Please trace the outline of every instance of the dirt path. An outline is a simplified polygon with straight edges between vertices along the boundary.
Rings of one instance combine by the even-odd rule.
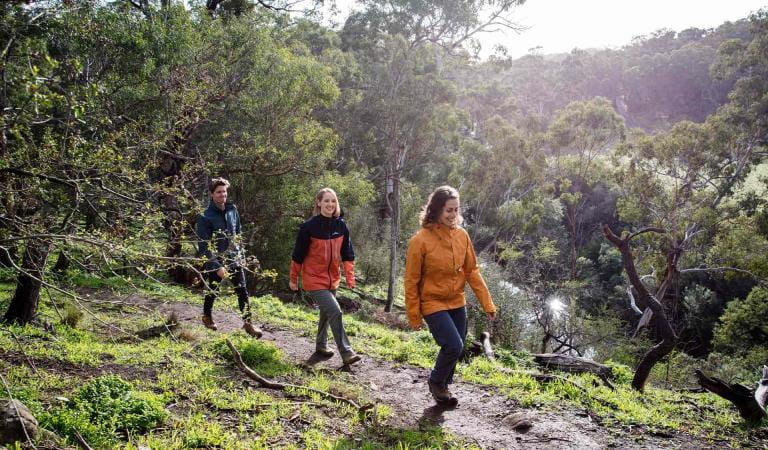
[[[716,448],[705,442],[684,434],[654,435],[643,427],[608,428],[597,424],[585,411],[563,408],[554,413],[522,408],[513,401],[489,388],[459,381],[450,387],[461,403],[454,409],[444,409],[435,405],[426,388],[428,370],[409,366],[399,366],[364,355],[363,361],[353,366],[350,375],[356,384],[364,387],[369,398],[392,407],[394,414],[387,424],[394,427],[415,428],[424,425],[436,425],[484,448],[570,449],[621,448]],[[306,365],[314,347],[313,341],[287,330],[266,326],[262,340],[274,342],[293,362]],[[183,325],[199,326],[200,305],[180,303],[162,303],[132,295],[133,301],[155,309],[165,315],[175,312]],[[219,333],[228,333],[238,330],[242,324],[238,314],[214,311]],[[510,428],[510,415],[523,412],[534,426],[524,434]],[[343,364],[336,353],[332,358],[312,365],[316,368],[339,370]]]

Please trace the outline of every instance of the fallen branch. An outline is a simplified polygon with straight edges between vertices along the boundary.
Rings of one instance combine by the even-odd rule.
[[[760,406],[754,396],[754,391],[741,384],[729,384],[715,377],[710,378],[703,374],[701,370],[696,369],[695,373],[701,386],[708,391],[717,395],[727,400],[737,407],[742,418],[749,423],[759,423],[768,417],[765,410]]]
[[[248,377],[256,381],[263,386],[272,389],[284,391],[289,388],[317,393],[322,397],[328,399],[345,403],[350,405],[357,409],[360,414],[373,408],[374,404],[367,404],[362,406],[358,405],[355,401],[323,391],[309,387],[285,383],[275,382],[263,377],[245,364],[241,355],[229,339],[225,341],[232,352],[236,364]]]
[[[79,432],[79,431],[75,430],[74,436],[78,442],[84,449],[89,450],[93,450],[87,442]]]

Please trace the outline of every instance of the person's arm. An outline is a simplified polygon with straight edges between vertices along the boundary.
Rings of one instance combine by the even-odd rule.
[[[209,244],[212,234],[212,229],[207,219],[202,214],[198,218],[196,226],[196,233],[198,240],[198,256],[204,256],[207,260],[204,265],[205,270],[209,270],[214,271],[220,268],[221,264],[219,262],[213,255],[209,248]]]
[[[420,296],[419,287],[422,275],[422,266],[424,257],[422,244],[416,235],[409,243],[406,256],[406,267],[404,280],[405,294],[405,302],[406,310],[410,326],[414,329],[420,328],[422,323],[420,307]]]
[[[463,270],[464,270],[466,279],[481,304],[484,311],[488,314],[491,319],[495,316],[496,311],[496,307],[493,302],[490,293],[484,280],[480,272],[475,252],[469,235],[464,231],[467,243],[467,247]]]
[[[293,251],[292,255],[289,279],[289,285],[292,290],[298,290],[298,278],[302,268],[303,262],[309,247],[310,237],[305,225],[301,225],[299,229]]]
[[[342,221],[343,227],[343,239],[341,249],[341,256],[347,287],[351,289],[355,289],[354,262],[355,258],[354,251],[351,241],[349,230],[345,222]]]

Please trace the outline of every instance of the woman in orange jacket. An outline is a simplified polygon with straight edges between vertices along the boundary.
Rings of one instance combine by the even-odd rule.
[[[456,405],[459,401],[448,391],[448,385],[452,383],[456,365],[463,351],[467,330],[466,303],[464,293],[465,283],[469,283],[490,320],[495,319],[496,309],[484,280],[480,274],[476,256],[469,235],[461,226],[463,219],[460,213],[460,200],[457,190],[449,186],[443,186],[436,189],[430,196],[420,215],[422,228],[410,239],[407,252],[405,280],[405,302],[410,325],[414,330],[421,327],[423,317],[440,349],[428,382],[429,392],[438,403]]]
[[[300,226],[293,252],[289,280],[289,288],[294,291],[298,290],[298,278],[301,273],[303,288],[318,305],[320,311],[316,344],[316,354],[326,357],[332,356],[333,352],[327,347],[327,331],[330,326],[342,360],[347,365],[360,361],[361,357],[353,351],[343,326],[341,310],[335,296],[341,277],[340,267],[343,263],[346,283],[349,288],[354,288],[354,254],[349,231],[345,222],[340,216],[341,210],[335,190],[328,188],[323,188],[317,192],[312,217]]]

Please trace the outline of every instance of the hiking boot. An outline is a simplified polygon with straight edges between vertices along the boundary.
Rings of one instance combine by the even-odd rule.
[[[213,330],[217,330],[217,327],[212,318],[210,315],[203,315],[201,318],[203,325],[207,328]]]
[[[321,356],[326,357],[332,357],[335,353],[326,346],[318,346],[315,351],[315,353]]]
[[[262,330],[257,327],[254,326],[251,321],[244,321],[242,329],[248,334],[258,339],[262,336]]]
[[[446,386],[436,383],[432,382],[430,378],[428,381],[428,385],[430,393],[436,402],[443,404],[448,403],[455,400]]]
[[[350,365],[360,361],[361,360],[361,356],[357,354],[353,351],[349,351],[351,352],[341,354],[342,360],[345,365]]]

